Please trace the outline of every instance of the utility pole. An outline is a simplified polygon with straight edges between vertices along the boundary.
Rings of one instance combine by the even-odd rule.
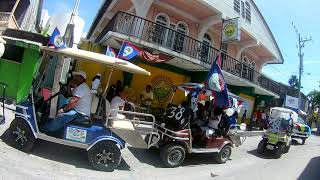
[[[301,35],[295,25],[292,23],[293,26],[297,35],[298,40],[298,44],[299,52],[298,50],[299,62],[299,77],[298,84],[299,82],[298,91],[298,109],[300,109],[301,101],[301,82],[303,71],[303,59],[304,53],[302,51],[305,46],[305,43],[312,40],[312,38],[302,38]]]

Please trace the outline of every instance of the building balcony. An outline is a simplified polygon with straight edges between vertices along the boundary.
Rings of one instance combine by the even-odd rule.
[[[219,50],[196,39],[188,36],[178,31],[146,19],[124,12],[118,12],[107,24],[99,35],[95,40],[96,43],[100,43],[105,41],[113,35],[118,34],[125,35],[117,38],[122,39],[129,39],[130,41],[134,39],[139,39],[139,42],[135,42],[149,49],[156,49],[164,53],[191,62],[187,69],[175,63],[168,63],[170,64],[184,69],[190,71],[200,71],[209,70],[213,61],[220,51]],[[252,86],[260,89],[259,92],[266,95],[275,94],[276,97],[280,92],[280,85],[274,81],[263,75],[250,66],[230,56],[226,53],[222,52],[222,67],[228,83],[237,86]],[[273,93],[266,93],[262,91],[270,91]]]
[[[15,18],[11,12],[0,12],[0,31],[2,31],[6,29],[6,28],[19,29],[19,26]]]

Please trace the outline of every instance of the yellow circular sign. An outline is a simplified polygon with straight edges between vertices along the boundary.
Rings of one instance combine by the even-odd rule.
[[[236,25],[234,23],[230,23],[226,25],[225,24],[224,32],[225,36],[230,37],[234,36],[234,35],[236,32]]]

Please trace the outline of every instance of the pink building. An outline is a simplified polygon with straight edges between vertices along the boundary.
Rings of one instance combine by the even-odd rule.
[[[278,98],[281,88],[276,82],[268,78],[260,73],[263,66],[269,63],[275,64],[279,64],[283,63],[283,57],[268,25],[253,0],[143,0],[106,0],[102,4],[88,33],[87,37],[90,41],[119,49],[123,40],[127,40],[132,42],[141,48],[147,50],[152,53],[163,54],[173,58],[166,62],[166,69],[180,69],[186,76],[190,76],[190,81],[195,82],[201,82],[204,78],[214,58],[219,51],[221,39],[222,19],[227,19],[239,17],[241,29],[241,40],[235,42],[223,43],[221,48],[223,52],[223,62],[222,69],[227,82],[231,91],[248,99],[250,110],[253,108],[253,104],[258,103],[267,99]]]

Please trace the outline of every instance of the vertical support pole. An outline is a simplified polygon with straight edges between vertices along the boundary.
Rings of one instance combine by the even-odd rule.
[[[60,89],[59,83],[61,78],[62,73],[64,64],[64,57],[62,56],[58,56],[58,62],[56,66],[53,85],[52,91],[52,95],[58,93]],[[50,109],[50,113],[49,117],[51,118],[55,118],[57,112],[58,98],[53,98],[51,101]]]

